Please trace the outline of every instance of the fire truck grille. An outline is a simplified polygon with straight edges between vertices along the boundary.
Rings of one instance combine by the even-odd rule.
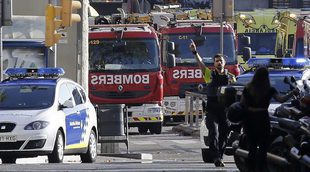
[[[179,96],[182,98],[186,97],[185,96],[185,91],[200,93],[202,94],[206,94],[206,88],[208,86],[204,83],[196,83],[194,84],[184,84],[180,86],[179,92]],[[199,86],[201,90],[202,89],[204,91],[200,92],[198,89]]]
[[[111,99],[126,99],[139,98],[147,95],[150,94],[150,91],[142,91],[126,92],[104,92],[100,91],[100,92],[95,91],[91,91],[91,94],[97,97]]]

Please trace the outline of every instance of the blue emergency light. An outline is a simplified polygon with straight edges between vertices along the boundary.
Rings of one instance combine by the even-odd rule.
[[[61,76],[65,74],[65,72],[63,68],[10,68],[6,70],[5,74],[9,76],[10,77],[15,77],[19,78],[28,77],[57,77]]]
[[[309,58],[250,58],[247,63],[249,67],[253,68],[254,67],[265,67],[282,68],[298,68],[296,69],[308,67],[310,66],[310,62]]]

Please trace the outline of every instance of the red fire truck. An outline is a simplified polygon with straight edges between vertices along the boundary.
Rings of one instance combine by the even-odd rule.
[[[92,26],[89,35],[89,62],[90,66],[89,77],[89,96],[92,102],[96,104],[126,104],[128,107],[128,120],[129,127],[138,127],[139,133],[145,133],[149,129],[151,133],[161,134],[163,115],[161,106],[163,98],[163,77],[161,71],[159,45],[157,34],[154,29],[147,24],[108,24]]]
[[[198,51],[206,65],[212,68],[213,64],[213,56],[218,53],[220,53],[220,37],[221,27],[219,23],[212,22],[211,20],[175,20],[168,23],[169,26],[160,28],[159,31],[161,34],[162,56],[164,76],[164,118],[165,122],[172,121],[179,121],[184,119],[185,103],[185,91],[198,92],[198,89],[202,90],[206,85],[202,77],[202,73],[198,66],[196,61],[193,55],[189,49],[189,45],[192,39],[196,44]],[[233,28],[228,24],[224,24],[223,29],[223,53],[226,60],[226,67],[233,75],[239,75],[240,73],[239,65],[237,60],[236,47],[236,41]],[[167,65],[169,53],[175,55],[176,66],[172,67]],[[169,42],[174,42],[175,46],[175,49],[171,51],[167,49]]]

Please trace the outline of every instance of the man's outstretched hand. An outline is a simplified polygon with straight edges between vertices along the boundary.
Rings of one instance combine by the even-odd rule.
[[[196,50],[196,46],[193,40],[191,38],[191,42],[189,46],[189,47],[192,52],[195,52]]]

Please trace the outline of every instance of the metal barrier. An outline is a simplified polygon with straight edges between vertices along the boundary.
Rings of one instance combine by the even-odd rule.
[[[186,126],[188,124],[191,126],[189,127],[193,127],[194,120],[194,116],[196,117],[195,120],[195,126],[198,127],[199,127],[199,107],[203,105],[199,103],[199,100],[203,100],[202,101],[206,100],[207,96],[204,94],[197,93],[193,92],[186,91],[185,94],[185,122]],[[202,107],[202,115],[204,114],[204,110]],[[195,108],[194,110],[194,106],[195,104]]]

